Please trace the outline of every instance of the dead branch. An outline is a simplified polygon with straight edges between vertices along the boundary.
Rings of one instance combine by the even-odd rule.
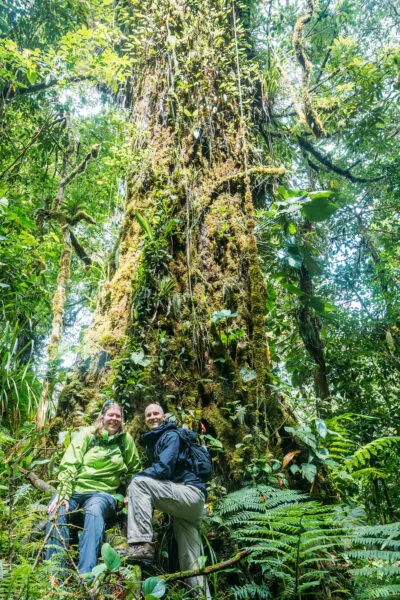
[[[222,562],[204,568],[191,571],[186,571],[178,572],[161,576],[166,581],[170,582],[179,579],[183,579],[200,575],[207,575],[219,571],[223,569],[231,566],[239,561],[243,558],[247,556],[251,551],[250,549],[246,549],[241,551],[232,558]]]
[[[56,489],[50,484],[39,478],[33,471],[25,469],[19,466],[18,465],[18,469],[24,476],[33,486],[41,491],[46,493],[50,492],[52,493],[56,493]]]

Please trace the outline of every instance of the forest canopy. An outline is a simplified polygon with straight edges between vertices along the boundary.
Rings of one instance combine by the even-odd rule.
[[[185,586],[169,575],[177,570],[168,522],[158,523],[158,571],[139,574],[127,566],[103,568],[90,588],[82,586],[72,563],[68,589],[48,589],[49,567],[43,560],[45,512],[60,459],[75,429],[92,422],[106,399],[116,399],[123,406],[128,429],[137,441],[143,429],[142,409],[154,400],[199,434],[213,456],[214,474],[209,491],[209,515],[204,522],[205,568],[219,563],[210,579],[214,599],[359,599],[400,597],[399,405],[400,345],[400,249],[399,175],[400,11],[393,0],[118,0],[3,0],[0,4],[0,444],[2,481],[0,487],[0,597],[11,600],[67,597],[188,598]],[[120,528],[106,533],[111,553],[125,543]]]

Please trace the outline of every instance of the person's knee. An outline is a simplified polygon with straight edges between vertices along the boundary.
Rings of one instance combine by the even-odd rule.
[[[150,478],[144,477],[137,477],[133,478],[129,486],[129,490],[133,495],[137,491],[142,491],[147,489],[148,485],[148,479]]]
[[[104,520],[105,508],[102,502],[98,501],[95,501],[91,503],[85,508],[85,517],[89,516],[99,520]]]

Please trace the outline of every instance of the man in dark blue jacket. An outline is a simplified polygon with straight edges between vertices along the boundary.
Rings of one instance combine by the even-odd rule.
[[[199,528],[204,511],[206,496],[206,486],[189,468],[186,450],[183,445],[175,423],[168,421],[161,406],[157,404],[151,404],[145,408],[145,421],[150,430],[142,436],[141,442],[145,449],[151,465],[134,476],[129,489],[128,516],[128,532],[129,556],[134,560],[152,559],[154,555],[152,516],[154,508],[167,513],[174,517],[174,532],[177,542],[180,567],[182,571],[199,569],[198,558],[203,554]],[[201,597],[211,598],[203,576],[188,578],[189,585],[196,589]]]

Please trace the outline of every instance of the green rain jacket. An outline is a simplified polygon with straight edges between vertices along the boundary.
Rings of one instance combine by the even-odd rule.
[[[58,477],[59,483],[58,495],[59,499],[69,499],[73,492],[81,493],[90,492],[106,492],[112,495],[116,493],[121,481],[121,477],[129,481],[135,473],[141,469],[140,459],[132,437],[128,432],[114,434],[110,436],[107,431],[103,431],[100,437],[95,438],[94,434],[95,426],[83,428],[74,436],[61,461]]]

